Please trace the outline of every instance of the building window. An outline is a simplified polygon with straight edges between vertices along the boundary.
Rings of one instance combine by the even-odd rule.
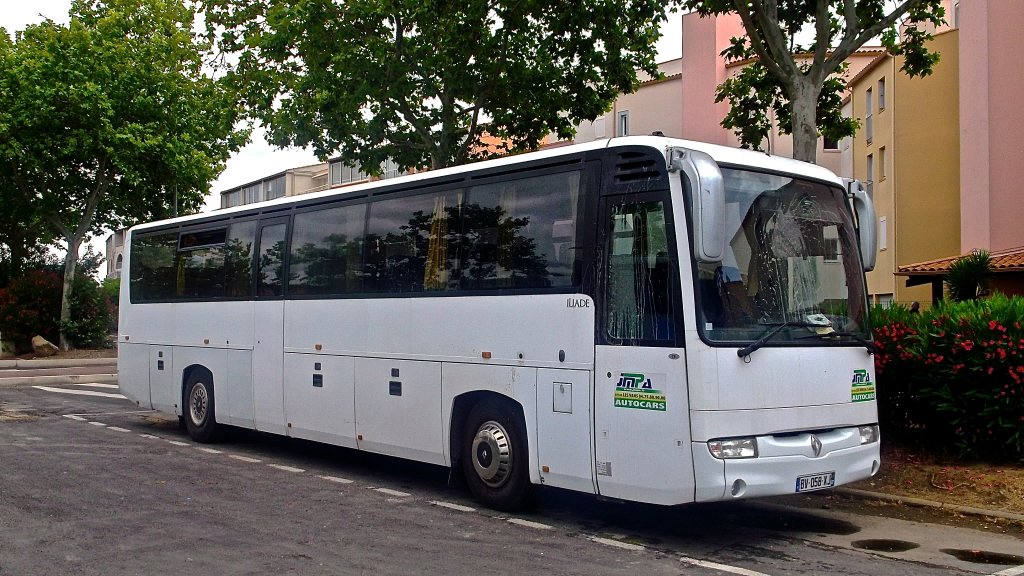
[[[265,194],[265,199],[269,200],[282,197],[286,195],[285,184],[285,175],[264,182]]]
[[[255,203],[261,201],[261,184],[253,184],[255,185],[246,186],[241,189],[242,194],[242,204],[248,204]]]
[[[123,262],[123,255],[119,254],[117,255],[115,267],[114,273],[115,271],[115,277],[120,278],[122,270]]]
[[[868,143],[871,144],[873,137],[873,92],[870,88],[866,90],[865,106],[866,104],[865,121],[865,136]]]
[[[885,180],[887,176],[886,163],[886,147],[880,147],[878,152],[879,156],[879,180]]]
[[[616,136],[629,136],[629,110],[618,112],[617,118]]]
[[[835,151],[839,150],[839,144],[838,140],[837,140],[824,136],[822,137],[823,143],[823,149],[827,151]]]
[[[886,109],[885,78],[878,79],[877,90],[878,107],[879,111]]]
[[[221,208],[228,208],[240,205],[240,198],[241,192],[238,188],[230,192],[222,193],[222,197]]]
[[[605,116],[603,115],[595,119],[593,124],[594,130],[594,137],[597,139],[601,139],[606,137],[605,122]]]
[[[879,251],[883,251],[887,250],[887,217],[882,215],[879,219],[878,240],[878,247]]]
[[[865,182],[868,194],[873,196],[874,163],[874,158],[872,154],[868,154],[866,160],[866,180]]]
[[[387,179],[394,178],[398,177],[401,173],[398,168],[397,164],[393,160],[389,159],[382,164],[382,179]]]

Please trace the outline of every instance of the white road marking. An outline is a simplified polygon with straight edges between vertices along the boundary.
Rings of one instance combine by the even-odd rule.
[[[105,423],[94,421],[89,421],[88,423],[91,425],[102,427],[106,427],[107,426]]]
[[[630,551],[643,551],[647,549],[644,546],[620,541],[612,539],[597,537],[591,537],[590,540],[594,542]]]
[[[411,496],[411,494],[404,492],[399,491],[386,488],[370,488],[380,493],[396,497],[407,497]]]
[[[72,414],[66,414],[68,415],[64,415],[64,417],[72,420],[79,421],[86,421],[86,418],[84,418],[80,416]]]
[[[681,562],[692,565],[711,569],[723,572],[734,574],[741,576],[768,576],[767,574],[760,572],[739,567],[732,566],[683,556],[680,559]]]
[[[268,464],[268,466],[276,469],[288,472],[295,473],[301,473],[306,471],[300,468],[283,465],[277,464]]]
[[[319,478],[336,483],[343,484],[351,484],[354,482],[351,480],[339,477],[329,476],[318,476]]]
[[[119,432],[123,432],[126,433],[131,431],[129,430],[124,428],[112,426],[111,426],[107,428],[110,430]]]
[[[509,518],[507,521],[512,524],[530,528],[545,530],[552,530],[553,526],[545,524],[522,519],[514,518]]]
[[[140,434],[140,436],[144,438],[151,439],[161,440],[162,438],[158,436],[150,434]]]
[[[207,453],[216,454],[220,454],[224,453],[222,451],[210,448],[202,447],[198,447],[199,450]]]
[[[178,446],[186,447],[191,445],[189,443],[171,440],[167,440],[167,442],[173,445]]]
[[[254,458],[233,454],[229,454],[229,457],[241,461],[251,463],[260,463],[262,460]]]
[[[80,390],[56,388],[45,386],[33,386],[33,388],[49,392],[67,394],[88,396],[112,398],[125,399],[125,396],[118,394],[109,393],[84,390]]]
[[[1024,574],[1024,565],[1010,568],[992,574],[989,576],[1019,576]]]
[[[474,512],[477,510],[471,507],[457,504],[439,501],[430,501],[427,503],[437,506],[457,511],[464,512]]]

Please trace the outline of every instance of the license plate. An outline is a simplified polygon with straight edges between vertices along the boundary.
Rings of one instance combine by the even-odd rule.
[[[797,477],[795,485],[795,492],[804,492],[824,489],[834,487],[835,481],[835,471],[814,474]]]

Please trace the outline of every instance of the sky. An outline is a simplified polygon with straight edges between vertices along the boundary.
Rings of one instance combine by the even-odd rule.
[[[316,157],[310,150],[293,148],[279,149],[266,143],[261,130],[256,129],[249,144],[234,154],[228,161],[224,170],[212,186],[211,193],[207,198],[204,212],[219,208],[221,191],[262,178],[292,168],[317,163]],[[71,0],[0,0],[0,27],[4,27],[10,33],[47,18],[59,23],[67,23]],[[681,14],[668,14],[668,21],[663,28],[663,36],[658,45],[658,61],[661,62],[681,57],[682,52]],[[102,238],[99,245],[94,243],[99,252],[103,253]]]

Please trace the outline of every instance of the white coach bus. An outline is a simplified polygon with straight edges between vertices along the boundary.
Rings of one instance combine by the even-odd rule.
[[[522,504],[533,485],[543,484],[619,499],[668,505],[782,494],[828,488],[872,476],[879,468],[878,432],[864,270],[873,266],[875,216],[868,196],[820,167],[760,153],[659,137],[630,137],[566,147],[137,226],[127,234],[120,300],[119,377],[121,392],[140,406],[181,416],[195,441],[210,441],[222,425],[253,429],[462,469],[473,496],[490,507],[509,510]]]

